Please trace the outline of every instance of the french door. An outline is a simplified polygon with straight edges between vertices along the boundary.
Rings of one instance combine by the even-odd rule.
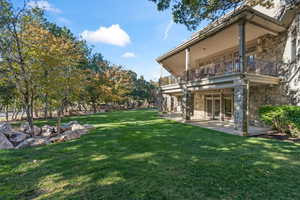
[[[219,96],[209,96],[205,98],[206,104],[206,111],[207,119],[212,120],[220,120],[221,110],[221,100]]]

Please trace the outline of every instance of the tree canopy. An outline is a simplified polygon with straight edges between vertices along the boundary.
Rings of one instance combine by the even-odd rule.
[[[25,112],[27,120],[32,129],[34,117],[38,117],[43,113],[45,118],[51,117],[54,112],[57,117],[58,127],[60,123],[61,118],[67,110],[78,109],[92,110],[94,112],[98,112],[102,104],[107,104],[123,106],[135,105],[145,101],[149,103],[154,100],[150,96],[155,88],[154,84],[143,79],[143,77],[138,77],[136,73],[121,66],[115,65],[104,59],[101,53],[97,52],[87,45],[85,41],[76,38],[68,28],[59,26],[52,22],[49,22],[41,9],[27,7],[26,3],[22,9],[15,9],[12,3],[6,0],[0,0],[0,105],[0,111],[5,110],[6,113],[13,110],[17,112]]]
[[[158,11],[171,10],[173,17],[174,22],[177,23],[184,24],[189,30],[193,30],[197,28],[200,23],[206,20],[214,20],[223,15],[230,10],[236,8],[242,4],[242,3],[246,3],[252,6],[257,5],[261,5],[267,7],[272,6],[272,0],[214,0],[148,0],[154,2],[157,6]]]

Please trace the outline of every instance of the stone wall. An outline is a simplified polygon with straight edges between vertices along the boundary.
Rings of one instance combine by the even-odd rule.
[[[283,89],[282,87],[266,85],[260,85],[258,86],[251,86],[249,90],[249,123],[250,125],[261,126],[262,124],[259,119],[259,115],[258,112],[260,107],[266,105],[281,105],[288,104],[289,101],[287,96],[285,95],[284,94]]]
[[[205,116],[204,99],[204,95],[200,93],[195,93],[194,96],[194,112],[193,119],[198,120],[205,120]]]
[[[279,88],[278,97],[283,96],[287,97],[285,104],[297,105],[300,106],[300,19],[300,15],[297,15],[293,20],[287,32],[283,33],[278,36],[267,35],[261,38],[258,43],[255,52],[257,60],[258,59],[273,61],[276,65],[279,76],[282,80]],[[295,37],[297,42],[296,46],[297,52],[296,59],[292,61],[292,42]]]
[[[289,28],[287,35],[287,41],[285,47],[284,56],[284,60],[286,62],[282,65],[281,70],[283,78],[283,85],[285,88],[286,93],[289,98],[290,104],[300,106],[300,14],[298,14],[294,19],[290,27]],[[291,49],[293,39],[296,39],[296,52],[297,52],[295,60],[291,60]]]

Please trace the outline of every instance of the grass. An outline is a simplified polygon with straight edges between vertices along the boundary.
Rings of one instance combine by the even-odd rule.
[[[0,199],[81,199],[142,200],[225,199],[300,199],[300,146],[296,144],[260,138],[250,138],[235,136],[194,126],[181,124],[176,122],[160,119],[155,111],[128,111],[108,113],[68,118],[64,121],[74,120],[95,125],[96,129],[76,140],[68,142],[39,147],[20,150],[0,150]],[[54,122],[39,121],[38,125]]]

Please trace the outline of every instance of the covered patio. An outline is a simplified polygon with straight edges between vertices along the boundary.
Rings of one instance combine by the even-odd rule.
[[[243,135],[242,131],[236,130],[234,124],[235,123],[230,121],[210,120],[202,120],[200,121],[196,120],[184,121],[182,118],[181,113],[170,113],[162,115],[162,117],[167,119],[172,120],[183,123],[201,127],[226,133],[234,135],[244,136]],[[255,136],[260,135],[267,134],[272,131],[272,129],[267,127],[266,127],[249,126],[248,131],[248,136]]]

